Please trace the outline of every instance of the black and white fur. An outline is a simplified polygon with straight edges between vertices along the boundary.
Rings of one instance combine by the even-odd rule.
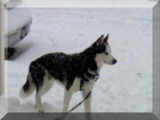
[[[47,54],[39,58],[32,62],[31,63],[29,67],[29,72],[28,74],[26,83],[24,85],[21,90],[21,96],[25,97],[30,95],[35,89],[36,91],[36,106],[39,112],[43,112],[44,110],[41,101],[42,94],[43,95],[48,92],[53,85],[55,81],[57,81],[63,84],[65,88],[64,102],[63,107],[63,112],[67,112],[72,94],[77,91],[80,90],[82,84],[82,96],[84,97],[90,92],[91,92],[94,86],[95,82],[90,76],[93,76],[99,73],[101,68],[104,63],[112,65],[116,63],[117,62],[115,58],[111,55],[111,49],[108,43],[108,39],[109,35],[107,35],[104,39],[104,35],[101,35],[91,46],[82,52],[74,54],[57,53],[53,53]],[[92,111],[91,110],[91,97],[92,99],[91,95],[85,102],[85,110],[87,113]],[[80,83],[83,82],[83,84]],[[87,118],[90,119],[90,117]]]

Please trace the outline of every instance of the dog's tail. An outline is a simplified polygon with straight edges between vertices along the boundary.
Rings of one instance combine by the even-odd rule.
[[[35,85],[33,83],[32,78],[30,74],[30,72],[27,77],[27,81],[26,82],[23,86],[20,91],[20,97],[23,98],[27,97],[32,94],[35,89]]]

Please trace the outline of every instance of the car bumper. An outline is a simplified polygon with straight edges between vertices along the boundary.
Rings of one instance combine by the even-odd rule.
[[[29,22],[22,27],[14,31],[9,33],[6,37],[7,42],[6,43],[7,48],[8,47],[12,47],[13,46],[18,42],[22,40],[30,31],[30,27],[31,27],[32,20],[29,21]]]
[[[28,9],[20,8],[12,8],[14,9],[9,9],[8,12],[8,17],[7,15],[8,21],[7,28],[5,32],[5,47],[14,47],[15,44],[20,41],[29,33],[32,21],[32,19],[30,11]]]

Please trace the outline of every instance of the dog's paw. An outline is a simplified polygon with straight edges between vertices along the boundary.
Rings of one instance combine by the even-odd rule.
[[[35,105],[34,108],[37,109],[37,105]]]
[[[38,110],[39,113],[44,113],[44,110]]]
[[[37,108],[39,113],[44,113],[44,110],[42,106],[37,106]]]
[[[40,113],[44,113],[44,111],[37,111]]]
[[[39,114],[40,113],[44,113],[44,110],[42,109],[38,109]]]

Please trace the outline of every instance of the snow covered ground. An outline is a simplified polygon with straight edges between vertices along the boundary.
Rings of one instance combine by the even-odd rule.
[[[28,71],[29,62],[46,53],[59,51],[69,53],[80,52],[89,46],[102,34],[110,34],[109,42],[112,48],[113,55],[117,58],[118,62],[116,65],[112,66],[104,65],[100,73],[101,77],[97,82],[93,91],[93,112],[152,112],[152,19],[151,21],[152,16],[151,9],[133,8],[114,8],[76,9],[57,9],[51,9],[47,8],[45,9],[31,9],[33,20],[32,28],[30,34],[21,42],[15,46],[20,50],[17,57],[14,61],[6,61],[5,64],[7,66],[6,73],[8,84],[7,88],[8,90],[8,111],[13,112],[37,112],[34,108],[34,95],[33,95],[26,99],[21,99],[19,96],[19,91],[26,80],[26,76]],[[62,108],[64,87],[63,88],[56,83],[53,88],[43,98],[43,104],[46,112],[60,112]],[[70,109],[82,99],[80,91],[73,96],[70,106]],[[74,111],[77,112],[84,112],[83,105]]]
[[[74,7],[72,8],[79,7],[97,7],[95,8],[100,7],[112,7],[110,8],[117,7],[121,7],[119,8],[128,7],[126,8],[133,7],[150,7],[150,8],[154,6],[158,0],[33,0],[35,1],[31,0],[23,0],[23,5],[22,3],[21,7],[58,7],[56,8],[63,7]]]
[[[3,96],[1,96],[0,99],[0,118],[2,118],[7,112],[7,101],[5,97]]]
[[[138,6],[139,8],[146,7],[144,8],[148,7],[150,8],[156,5],[159,0],[33,0],[15,0],[15,2],[10,2],[12,3],[7,4],[8,6],[13,7],[19,3],[21,3],[22,4],[18,7],[39,7],[51,7],[58,8],[65,7],[63,8],[70,7],[68,8],[83,7],[81,8],[88,7],[109,7],[114,8],[112,7],[117,7],[124,8],[122,7],[128,8],[133,7],[137,8]],[[0,0],[5,3],[6,3],[11,0]],[[17,2],[20,1],[22,2]]]

